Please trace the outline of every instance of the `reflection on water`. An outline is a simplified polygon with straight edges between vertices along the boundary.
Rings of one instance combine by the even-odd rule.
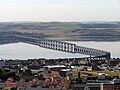
[[[73,57],[77,58],[84,57],[88,55],[76,54],[74,54],[63,52],[53,50],[39,47],[39,46],[32,45],[20,42],[21,43],[8,44],[4,45],[0,45],[0,58],[9,59],[21,59],[36,58],[75,58]],[[76,41],[72,42],[73,43],[77,44],[77,45],[89,47],[103,50],[108,51],[110,51],[112,53],[112,57],[119,58],[120,58],[120,42],[76,42],[78,41],[74,42]]]

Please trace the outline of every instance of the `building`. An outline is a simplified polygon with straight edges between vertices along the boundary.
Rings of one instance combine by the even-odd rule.
[[[16,66],[21,65],[21,61],[19,60],[6,60],[5,65],[6,66]]]
[[[72,90],[100,90],[100,88],[101,84],[99,83],[91,83],[87,84],[75,84],[72,86]]]
[[[101,85],[101,89],[99,90],[120,90],[120,79],[113,79],[112,83],[102,83]]]
[[[112,79],[114,80],[110,83],[93,83],[81,84],[83,83],[79,84],[73,84],[72,86],[72,90],[120,90],[120,79]]]
[[[99,90],[120,90],[120,84],[101,84],[101,89]]]
[[[5,65],[5,60],[0,60],[0,67],[6,66]]]

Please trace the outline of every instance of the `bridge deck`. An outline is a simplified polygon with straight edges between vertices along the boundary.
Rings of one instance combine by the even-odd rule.
[[[110,52],[105,51],[92,48],[85,47],[81,46],[78,46],[75,44],[64,42],[62,42],[54,40],[41,39],[30,37],[25,36],[15,35],[18,37],[24,42],[36,45],[40,45],[38,46],[43,47],[45,48],[57,50],[71,53],[77,53],[84,54],[96,57],[103,57],[109,59],[110,57]]]

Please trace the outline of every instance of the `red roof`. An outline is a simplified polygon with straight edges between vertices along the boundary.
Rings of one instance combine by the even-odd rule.
[[[14,85],[18,83],[14,82],[8,82],[5,84],[9,84]]]

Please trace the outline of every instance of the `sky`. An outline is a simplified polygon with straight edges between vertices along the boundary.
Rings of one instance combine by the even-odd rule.
[[[83,21],[120,21],[120,0],[0,0],[0,22],[18,21],[67,21],[65,22],[74,21],[78,21],[76,22]]]

